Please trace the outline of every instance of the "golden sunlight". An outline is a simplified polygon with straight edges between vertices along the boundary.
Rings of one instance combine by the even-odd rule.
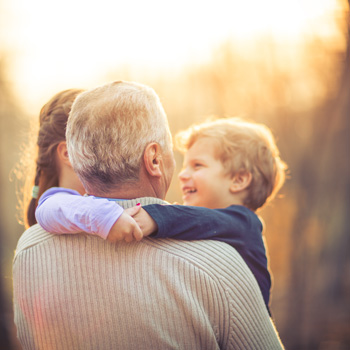
[[[62,0],[54,4],[43,0],[7,0],[2,11],[6,14],[2,26],[2,36],[5,52],[9,52],[8,74],[14,86],[27,106],[39,106],[55,91],[72,86],[87,87],[91,84],[100,83],[107,72],[123,66],[149,73],[165,70],[173,72],[188,64],[199,64],[207,60],[213,48],[226,40],[233,40],[243,47],[252,39],[268,36],[281,41],[299,41],[308,36],[319,35],[326,37],[333,37],[337,29],[333,14],[341,2],[334,0],[305,0],[301,1],[271,0],[262,1],[258,0],[237,1],[219,0],[215,2],[181,0],[171,3],[159,0],[116,2],[105,0],[95,2]]]

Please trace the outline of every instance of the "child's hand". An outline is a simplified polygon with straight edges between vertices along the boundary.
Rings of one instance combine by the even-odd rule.
[[[125,210],[124,211],[112,227],[107,237],[108,241],[113,243],[118,241],[125,240],[126,242],[130,242],[134,240],[139,241],[143,238],[143,234],[138,224],[132,216],[139,212],[141,206],[135,206],[135,207]]]
[[[145,210],[140,207],[140,210],[131,214],[130,214],[139,226],[141,229],[144,237],[148,236],[154,232],[157,231],[158,227],[157,223],[156,223],[150,215]],[[136,207],[128,209],[126,211],[134,209]]]

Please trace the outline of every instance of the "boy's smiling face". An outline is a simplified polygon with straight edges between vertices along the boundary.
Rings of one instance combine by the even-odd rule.
[[[184,205],[200,206],[214,209],[227,207],[233,204],[240,204],[235,202],[234,196],[230,190],[232,183],[231,176],[226,173],[222,163],[215,155],[215,151],[217,146],[213,140],[206,137],[198,139],[188,150],[185,154],[183,168],[179,175]]]

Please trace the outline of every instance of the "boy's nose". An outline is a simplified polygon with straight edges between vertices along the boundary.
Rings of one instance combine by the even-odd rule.
[[[182,169],[178,176],[179,179],[183,181],[184,180],[188,179],[189,178],[189,174],[187,170],[186,169]]]

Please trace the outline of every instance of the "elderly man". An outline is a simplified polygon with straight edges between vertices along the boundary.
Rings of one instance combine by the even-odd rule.
[[[265,306],[255,279],[236,250],[224,243],[217,241],[195,241],[191,242],[146,238],[139,242],[112,244],[90,234],[53,236],[36,225],[26,231],[19,241],[13,265],[15,318],[19,337],[24,349],[229,349],[282,349],[281,344]],[[125,209],[140,204],[163,203],[173,174],[174,164],[170,134],[167,119],[158,97],[151,88],[136,83],[113,82],[81,94],[74,103],[67,128],[67,145],[73,167],[90,195],[114,199]]]

